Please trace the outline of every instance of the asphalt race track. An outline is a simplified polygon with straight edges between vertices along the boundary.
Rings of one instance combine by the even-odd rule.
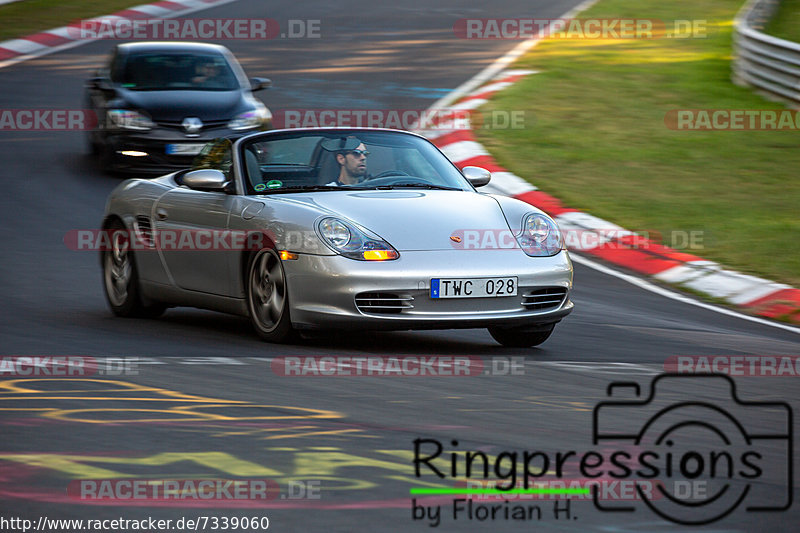
[[[800,335],[790,331],[681,303],[581,265],[575,265],[574,311],[541,348],[503,349],[483,330],[316,335],[297,345],[279,346],[260,342],[245,319],[193,309],[171,309],[159,320],[114,319],[103,298],[97,254],[68,250],[63,237],[69,230],[98,228],[107,194],[120,180],[101,173],[87,156],[82,132],[0,131],[0,222],[3,252],[0,268],[0,356],[88,356],[106,364],[106,374],[81,378],[0,378],[0,519],[170,519],[173,525],[182,518],[269,517],[269,530],[282,531],[624,531],[690,530],[660,517],[620,485],[610,486],[603,505],[632,505],[633,512],[600,511],[586,496],[554,503],[552,499],[488,501],[501,509],[494,519],[453,512],[454,496],[409,496],[411,487],[459,487],[443,461],[444,481],[423,465],[421,478],[414,477],[414,439],[436,439],[446,450],[479,450],[491,455],[524,451],[610,453],[615,445],[632,454],[654,443],[593,443],[593,414],[613,381],[638,382],[643,399],[671,356],[799,356]],[[425,109],[517,44],[513,41],[456,39],[451,28],[459,17],[558,17],[579,2],[498,0],[489,7],[454,0],[368,3],[346,1],[270,2],[243,0],[191,15],[212,18],[320,19],[322,38],[225,41],[251,76],[270,76],[275,88],[258,94],[270,108]],[[742,504],[702,531],[789,531],[800,519],[796,504],[783,511],[758,511],[757,506],[782,506],[798,496],[792,480],[798,469],[791,432],[797,421],[781,402],[799,411],[800,367],[793,377],[734,377],[739,403],[724,378],[674,378],[656,391],[657,402],[703,402],[719,404],[739,422],[722,423],[730,442],[713,431],[696,431],[693,442],[677,442],[675,449],[711,450],[725,442],[733,456],[746,446],[757,451],[763,473],[756,481],[736,477],[725,495],[744,494]],[[81,109],[83,84],[114,44],[102,40],[0,70],[0,109]],[[170,480],[257,478],[275,480],[282,491],[275,499],[206,501],[188,498],[117,501],[83,499],[72,490],[78,480],[133,479]],[[284,357],[467,356],[476,375],[443,377],[282,376]],[[639,432],[655,407],[648,403],[600,417],[599,431],[619,435]],[[542,518],[526,521],[503,518],[503,507],[538,504]],[[586,480],[572,460],[562,479]],[[441,516],[414,520],[413,504]],[[631,387],[615,390],[614,399],[636,400]],[[114,358],[139,358],[137,364],[119,369]],[[711,490],[699,475],[691,490]],[[657,480],[671,481],[663,470]]]

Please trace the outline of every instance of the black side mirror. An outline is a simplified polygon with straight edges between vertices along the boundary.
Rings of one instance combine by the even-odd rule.
[[[114,89],[109,79],[102,77],[95,77],[88,80],[87,86],[93,89],[104,91],[113,91]]]
[[[254,92],[271,87],[272,83],[270,79],[266,78],[251,78],[251,91]]]

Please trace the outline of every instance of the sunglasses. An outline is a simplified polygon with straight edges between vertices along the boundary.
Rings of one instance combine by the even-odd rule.
[[[351,153],[357,156],[362,156],[367,157],[370,153],[370,152],[366,150],[362,150],[356,149],[355,150],[351,150],[347,153]]]

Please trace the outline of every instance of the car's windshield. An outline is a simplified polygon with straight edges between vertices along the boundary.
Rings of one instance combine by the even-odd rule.
[[[117,81],[126,89],[140,91],[163,90],[190,90],[219,91],[234,90],[238,88],[237,80],[224,57],[218,54],[201,54],[154,52],[152,53],[139,53],[128,56],[117,75]]]
[[[470,185],[450,162],[427,141],[416,136],[393,132],[336,130],[336,131],[286,132],[262,135],[243,142],[241,146],[246,188],[249,194],[265,194],[304,191],[360,189],[447,189],[470,190]]]

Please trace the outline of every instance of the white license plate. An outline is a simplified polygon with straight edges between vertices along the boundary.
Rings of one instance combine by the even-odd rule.
[[[495,278],[449,278],[431,279],[430,298],[463,298],[494,297],[515,296],[517,292],[517,277],[499,277]]]
[[[200,153],[205,145],[206,144],[190,143],[183,143],[179,144],[166,144],[166,153],[170,155],[196,155]]]

